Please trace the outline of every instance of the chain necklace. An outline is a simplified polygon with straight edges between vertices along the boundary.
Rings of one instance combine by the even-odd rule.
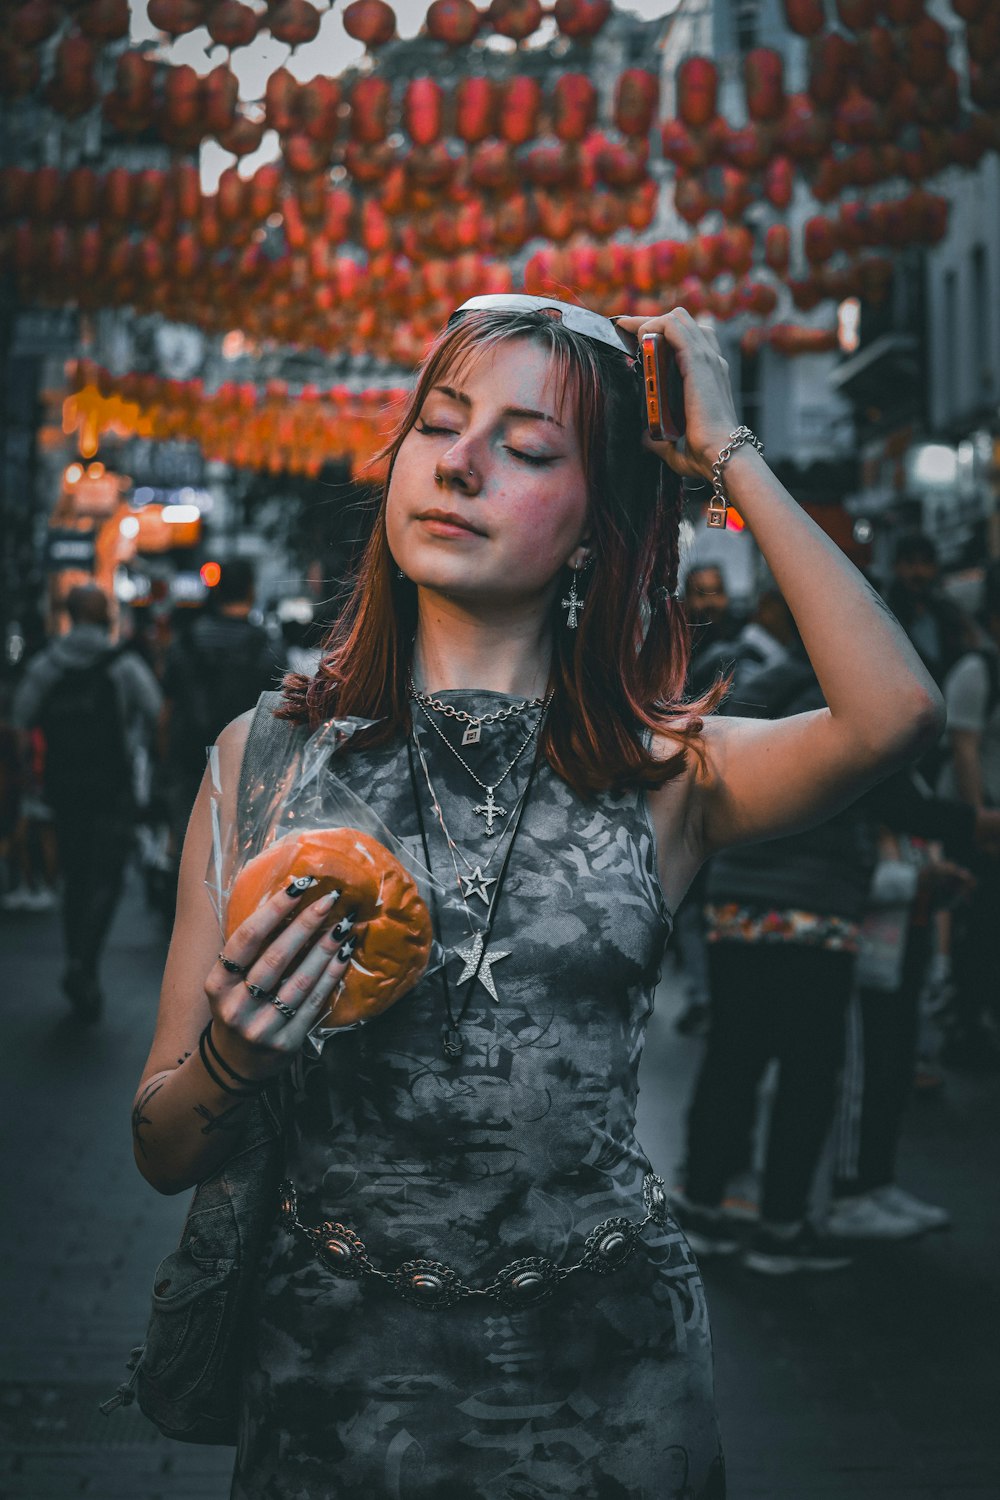
[[[457,983],[467,986],[458,1014],[454,1012],[446,964],[441,970],[447,1020],[442,1026],[442,1047],[444,1055],[449,1061],[458,1061],[463,1051],[461,1024],[468,1010],[477,980],[483,985],[495,1003],[499,1003],[491,966],[512,955],[510,950],[490,951],[489,944],[515,842],[521,825],[531,789],[542,757],[539,743],[536,748],[524,792],[520,800],[511,835],[496,883],[497,888],[489,905],[485,930],[474,935],[468,948],[455,950],[464,966]],[[413,750],[414,735],[410,734],[406,742],[411,789],[426,866],[433,873],[429,843],[417,781]],[[431,886],[432,913],[441,941],[442,929],[436,894]]]
[[[492,785],[487,785],[472,769],[436,723],[419,699],[415,699],[428,723],[450,751],[480,788],[486,792],[486,801],[472,808],[474,814],[485,819],[485,836],[492,838],[494,834],[494,822],[507,815],[507,809],[496,802],[494,794],[506,779],[538,731],[553,695],[551,691],[544,701],[536,718],[511,761]]]
[[[455,707],[434,696],[418,691],[410,675],[408,679],[409,696],[425,710],[429,709],[467,725],[461,740],[463,746],[479,743],[483,727],[517,716],[531,708],[541,708],[545,700],[541,698],[523,701],[484,715],[476,716]]]
[[[497,842],[487,858],[473,864],[455,842],[448,829],[440,802],[433,784],[423,747],[414,724],[412,737],[423,774],[432,808],[450,852],[463,904],[468,912],[468,900],[474,897],[480,900],[488,907],[491,901],[489,887],[496,883],[496,878],[488,876],[487,872],[502,844],[503,839],[518,813],[524,798],[525,792],[519,797],[514,809],[508,817]],[[458,867],[458,860],[462,861],[469,873],[464,876]]]

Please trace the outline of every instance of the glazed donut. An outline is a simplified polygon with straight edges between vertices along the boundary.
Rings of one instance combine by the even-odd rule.
[[[412,876],[389,850],[371,836],[355,829],[338,827],[286,834],[241,868],[229,897],[226,915],[226,937],[263,903],[298,876],[313,875],[318,881],[296,904],[292,916],[333,888],[342,893],[329,917],[331,926],[348,911],[356,911],[355,930],[363,936],[340,987],[333,993],[323,1024],[334,1026],[351,1024],[380,1014],[414,986],[427,967],[432,943],[432,927],[427,907]]]

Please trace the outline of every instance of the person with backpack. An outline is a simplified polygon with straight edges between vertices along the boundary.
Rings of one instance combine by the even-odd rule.
[[[14,698],[13,719],[26,740],[32,729],[41,729],[45,744],[43,783],[45,799],[52,812],[63,879],[62,908],[66,966],[61,985],[79,1019],[90,1022],[98,1020],[104,1003],[98,975],[101,954],[121,893],[134,825],[133,757],[138,735],[154,733],[161,705],[160,688],[148,666],[126,645],[111,642],[109,599],[93,584],[72,588],[65,602],[71,629],[49,645],[29,664]]]
[[[212,745],[225,725],[256,704],[261,693],[272,689],[284,674],[282,664],[264,628],[249,619],[255,603],[255,576],[252,562],[239,557],[222,564],[221,576],[211,593],[206,610],[179,632],[167,655],[163,680],[164,701],[160,721],[160,748],[166,776],[173,852],[177,861],[205,767],[207,747]]]

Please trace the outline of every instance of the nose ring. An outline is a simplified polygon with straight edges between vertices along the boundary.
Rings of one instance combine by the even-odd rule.
[[[436,471],[434,477],[434,481],[437,486],[442,487],[446,484],[445,476],[438,471]],[[471,467],[467,472],[469,478],[474,478],[474,472]]]

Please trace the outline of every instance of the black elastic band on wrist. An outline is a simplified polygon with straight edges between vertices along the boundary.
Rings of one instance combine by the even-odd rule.
[[[212,1020],[210,1020],[206,1027],[204,1032],[208,1046],[215,1061],[234,1082],[248,1089],[258,1090],[266,1085],[267,1080],[258,1080],[245,1078],[233,1069],[221,1054],[214,1041],[212,1033]]]
[[[230,1096],[242,1099],[247,1099],[253,1097],[265,1087],[265,1083],[256,1084],[249,1088],[238,1089],[231,1086],[219,1075],[210,1058],[207,1042],[211,1024],[210,1022],[199,1036],[199,1055],[203,1066],[211,1081],[223,1092]]]

